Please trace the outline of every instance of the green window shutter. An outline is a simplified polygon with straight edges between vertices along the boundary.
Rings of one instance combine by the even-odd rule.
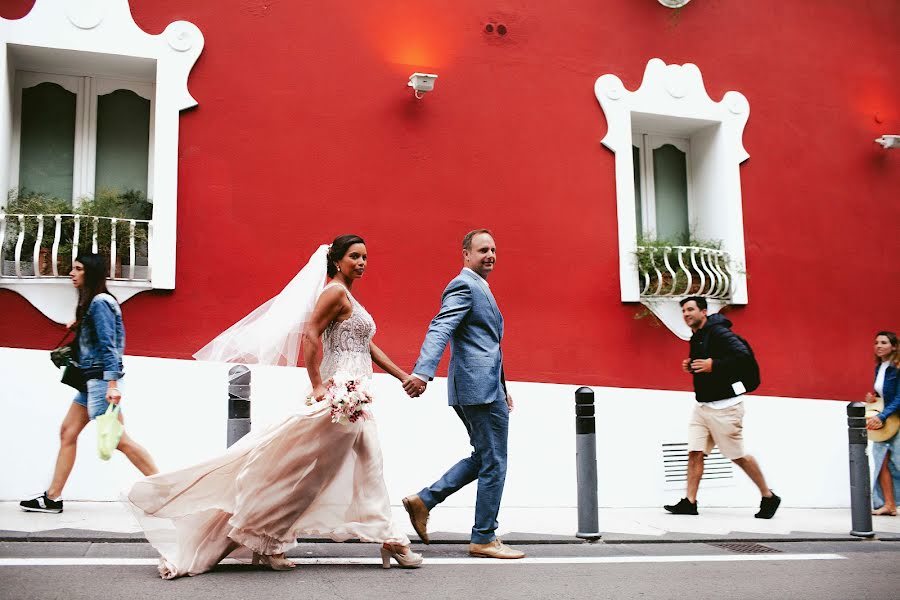
[[[686,243],[689,238],[687,171],[687,155],[671,144],[665,144],[653,151],[653,171],[655,195],[657,238],[674,240],[680,243]]]
[[[54,83],[46,82],[22,90],[21,117],[21,135],[19,165],[19,187],[71,202],[73,190],[76,114],[77,95]]]
[[[104,189],[121,191],[137,190],[147,194],[148,174],[150,113],[150,101],[129,90],[120,89],[98,97],[97,104],[97,128],[96,151],[95,195]]]

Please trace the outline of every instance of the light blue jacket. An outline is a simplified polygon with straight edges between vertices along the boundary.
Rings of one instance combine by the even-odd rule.
[[[87,379],[119,380],[124,376],[122,359],[125,346],[125,333],[121,310],[117,301],[110,294],[98,294],[92,300],[82,320],[79,331],[79,364]]]
[[[443,292],[440,311],[431,322],[413,372],[432,378],[449,341],[451,348],[451,358],[449,367],[448,400],[450,405],[470,405],[485,404],[507,399],[500,344],[503,336],[503,319],[492,293],[484,280],[472,271],[465,269],[451,281]]]

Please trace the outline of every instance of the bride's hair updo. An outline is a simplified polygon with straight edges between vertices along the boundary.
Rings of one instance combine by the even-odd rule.
[[[336,237],[329,248],[327,256],[327,276],[333,278],[337,272],[337,267],[335,263],[339,261],[344,257],[351,246],[355,244],[365,244],[365,242],[360,236],[352,234],[346,234]]]

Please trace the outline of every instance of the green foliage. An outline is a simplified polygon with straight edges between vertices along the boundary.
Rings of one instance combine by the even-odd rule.
[[[664,239],[649,239],[642,237],[637,240],[638,248],[635,252],[638,268],[639,285],[642,290],[644,285],[643,273],[647,273],[650,277],[649,294],[655,292],[657,285],[660,284],[659,294],[664,295],[671,293],[684,294],[687,286],[687,276],[678,263],[678,252],[673,248],[681,246],[704,248],[714,250],[721,250],[722,246],[721,240],[707,240],[695,238],[692,234],[685,239],[678,240]],[[700,274],[693,266],[690,261],[690,254],[685,251],[684,256],[685,265],[691,273],[692,281],[691,287],[686,294],[696,293],[699,289]],[[664,256],[666,247],[671,248],[669,255],[669,264],[675,272],[674,279],[665,267]],[[723,272],[727,272],[727,259],[723,256],[714,257],[716,264]],[[660,271],[660,278],[656,274],[656,270]],[[703,273],[704,277],[708,278],[708,274]]]
[[[130,190],[120,193],[115,190],[103,189],[94,199],[82,199],[75,212],[82,215],[112,217],[129,219],[148,220],[152,218],[153,203],[147,200],[142,192],[135,190]]]
[[[4,210],[7,214],[65,214],[71,212],[71,203],[55,198],[49,197],[44,194],[33,192],[24,188],[20,190],[9,190],[7,204]]]
[[[78,207],[73,209],[70,202],[27,190],[21,189],[9,191],[7,204],[3,212],[7,214],[43,215],[44,229],[40,245],[40,272],[44,275],[52,274],[51,253],[55,231],[55,219],[51,215],[81,215],[78,247],[74,249],[74,254],[91,251],[95,224],[92,219],[84,217],[108,217],[124,219],[151,220],[153,205],[141,192],[133,190],[123,192],[103,189],[92,199],[86,198],[81,200]],[[58,273],[64,276],[71,268],[74,239],[74,217],[63,217],[61,226],[57,265]],[[24,238],[22,250],[22,261],[30,275],[33,252],[38,230],[38,219],[33,216],[24,219]],[[120,221],[115,225],[117,244],[117,263],[127,263],[130,259],[130,222]],[[7,229],[2,251],[5,261],[12,261],[21,226],[16,217],[6,217]],[[108,258],[111,253],[112,226],[110,221],[102,219],[97,222],[97,251]],[[137,264],[146,264],[149,228],[144,224],[137,224],[135,231],[135,252]],[[9,265],[4,265],[3,276],[12,274]]]
[[[651,326],[658,328],[662,326],[662,323],[650,309],[646,306],[642,306],[632,317],[636,320],[640,320],[647,319]]]

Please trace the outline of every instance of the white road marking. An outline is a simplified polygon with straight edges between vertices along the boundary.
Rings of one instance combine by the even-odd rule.
[[[635,556],[575,557],[527,557],[522,559],[508,560],[473,558],[426,558],[425,566],[460,565],[506,566],[527,565],[594,564],[661,563],[718,562],[800,561],[815,560],[841,560],[847,558],[838,554],[772,554],[736,555]],[[154,558],[94,558],[75,557],[71,558],[0,558],[0,567],[53,566],[155,566],[159,561]],[[321,558],[292,558],[294,563],[300,565],[381,565],[379,558],[323,557]],[[248,561],[227,559],[221,564],[248,564]]]

